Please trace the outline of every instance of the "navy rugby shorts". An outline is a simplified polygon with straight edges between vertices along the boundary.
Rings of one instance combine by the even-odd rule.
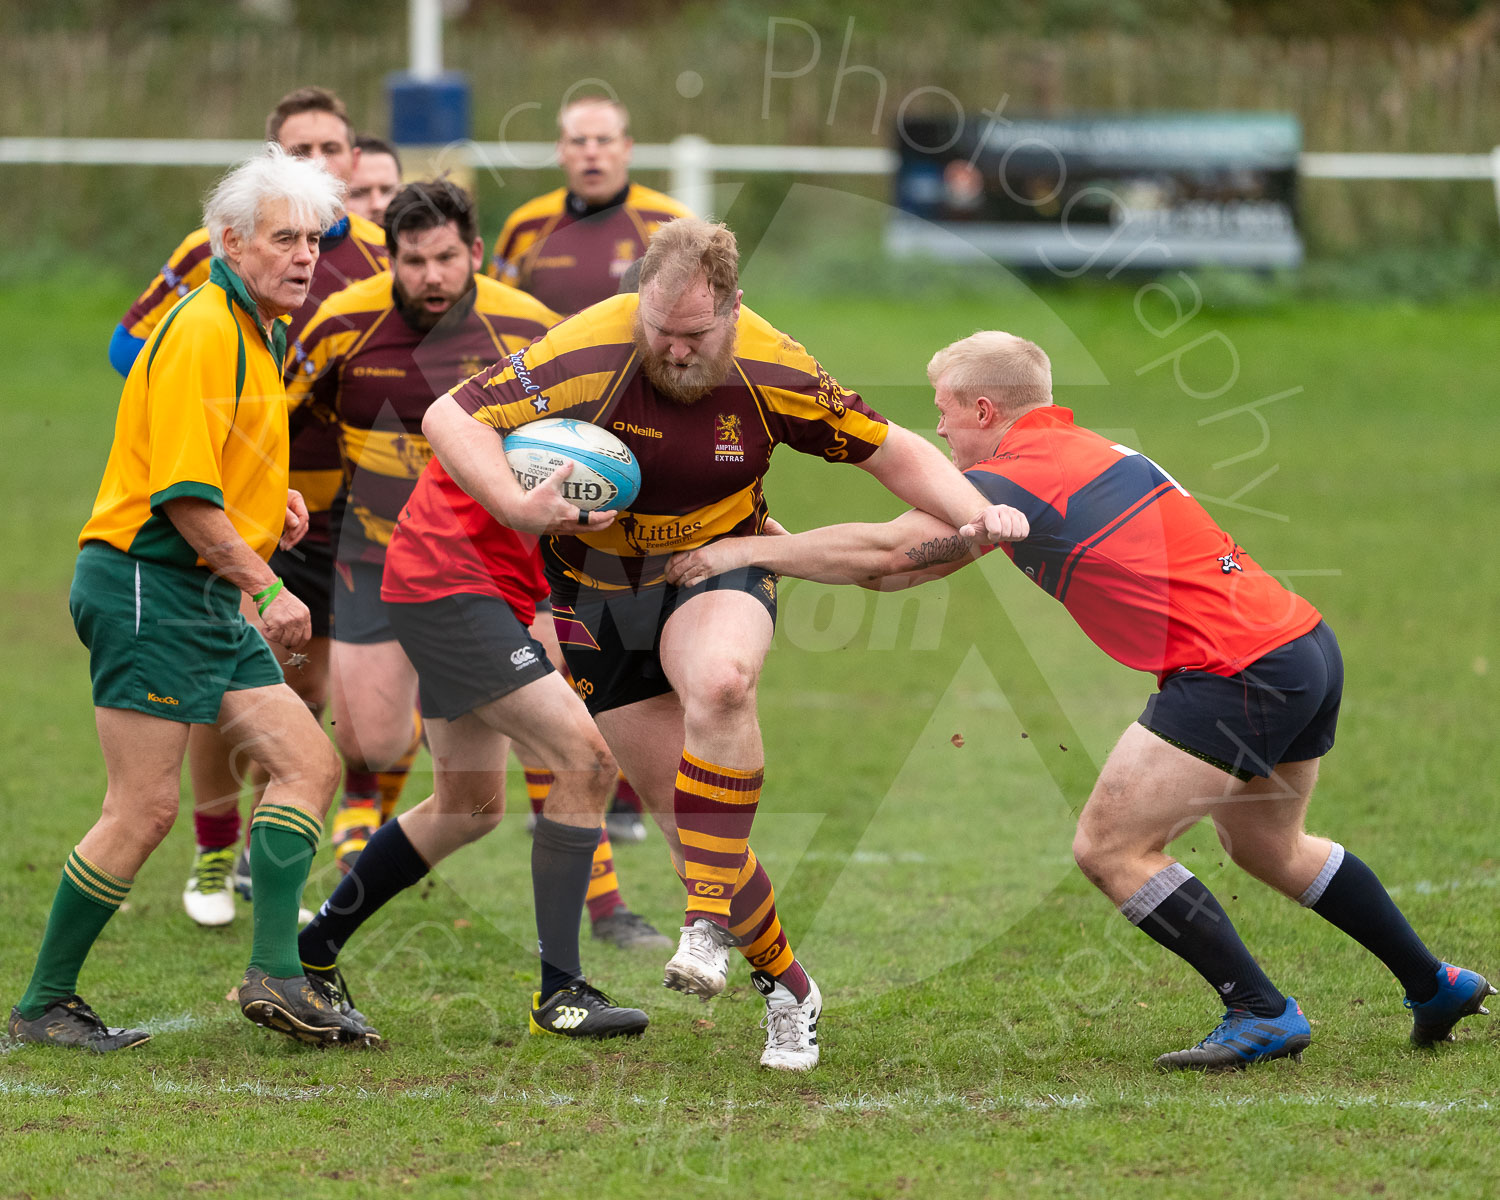
[[[1137,722],[1164,740],[1238,778],[1268,777],[1279,763],[1319,759],[1333,747],[1345,671],[1333,631],[1322,620],[1312,630],[1266,654],[1236,675],[1220,676],[1201,671],[1183,671],[1171,676],[1148,702]]]

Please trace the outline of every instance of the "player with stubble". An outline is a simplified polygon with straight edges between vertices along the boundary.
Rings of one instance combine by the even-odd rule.
[[[678,949],[666,966],[664,985],[709,1000],[727,985],[729,947],[737,946],[753,966],[752,980],[767,1002],[764,1066],[803,1071],[817,1065],[822,993],[795,957],[777,918],[772,884],[747,843],[763,783],[764,758],[756,711],[756,683],[775,628],[776,577],[758,569],[730,572],[686,589],[667,584],[663,572],[670,555],[728,534],[758,532],[770,518],[761,485],[776,445],[862,468],[899,497],[981,538],[993,537],[996,509],[923,438],[889,423],[833,380],[804,349],[741,304],[736,239],[723,225],[685,218],[662,227],[643,258],[639,294],[617,295],[560,324],[521,355],[503,360],[432,405],[423,424],[437,457],[465,490],[505,523],[527,495],[505,464],[496,435],[544,417],[565,415],[599,424],[620,436],[641,463],[643,488],[629,513],[581,513],[559,497],[557,517],[579,522],[542,543],[567,665],[605,740],[660,824],[688,893]]]
[[[402,169],[398,151],[391,142],[365,133],[355,138],[354,147],[359,153],[349,181],[346,210],[378,225],[383,225],[386,209],[402,187]]]
[[[1008,333],[985,330],[939,351],[927,366],[943,436],[955,462],[1004,513],[1005,551],[1033,582],[1062,603],[1089,638],[1118,663],[1156,675],[1159,689],[1115,745],[1079,818],[1073,849],[1077,865],[1133,925],[1195,968],[1226,1008],[1222,1022],[1196,1046],[1157,1057],[1161,1070],[1224,1070],[1300,1054],[1311,1042],[1312,1027],[1295,998],[1283,994],[1263,970],[1208,887],[1165,850],[1172,839],[1207,815],[1229,856],[1246,872],[1327,920],[1378,958],[1402,985],[1417,1046],[1442,1042],[1495,991],[1480,974],[1438,960],[1421,941],[1370,867],[1335,841],[1306,832],[1306,813],[1323,757],[1333,746],[1342,695],[1343,666],[1337,640],[1314,606],[1281,586],[1171,476],[1142,454],[1074,424],[1072,412],[1053,403],[1050,364],[1040,346]],[[924,512],[911,512],[886,524],[847,524],[790,536],[731,539],[682,555],[667,574],[680,585],[751,565],[824,582],[903,588],[948,574],[973,560],[966,539]]]

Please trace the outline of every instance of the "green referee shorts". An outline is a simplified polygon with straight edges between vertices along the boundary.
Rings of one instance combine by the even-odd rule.
[[[132,557],[102,542],[88,542],[79,553],[70,592],[70,610],[78,636],[89,651],[94,706],[133,710],[180,723],[209,724],[217,723],[222,699],[227,691],[273,686],[284,681],[283,671],[267,643],[239,612],[239,589],[202,568],[174,566]]]

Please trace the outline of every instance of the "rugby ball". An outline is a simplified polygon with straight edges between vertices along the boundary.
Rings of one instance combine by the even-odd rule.
[[[628,447],[613,434],[593,424],[569,418],[549,418],[527,424],[504,438],[504,454],[513,472],[526,490],[534,489],[569,460],[575,465],[563,484],[564,497],[583,511],[626,509],[639,493],[641,477],[638,463]]]

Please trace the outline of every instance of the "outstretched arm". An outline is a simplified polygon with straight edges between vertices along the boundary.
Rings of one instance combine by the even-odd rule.
[[[895,495],[915,508],[939,518],[966,538],[982,545],[991,545],[1015,538],[1007,536],[1008,522],[997,510],[1003,507],[992,503],[935,447],[919,435],[892,423],[884,443],[860,465]]]
[[[798,534],[724,539],[673,557],[667,568],[667,580],[679,586],[691,586],[721,573],[755,565],[785,575],[822,582],[866,585],[896,575],[905,587],[950,573],[976,557],[968,540],[948,524],[920,510],[913,510],[885,524],[855,523],[829,526]],[[1006,506],[996,506],[1006,534],[998,540],[1022,540],[1029,531],[1024,514]]]

